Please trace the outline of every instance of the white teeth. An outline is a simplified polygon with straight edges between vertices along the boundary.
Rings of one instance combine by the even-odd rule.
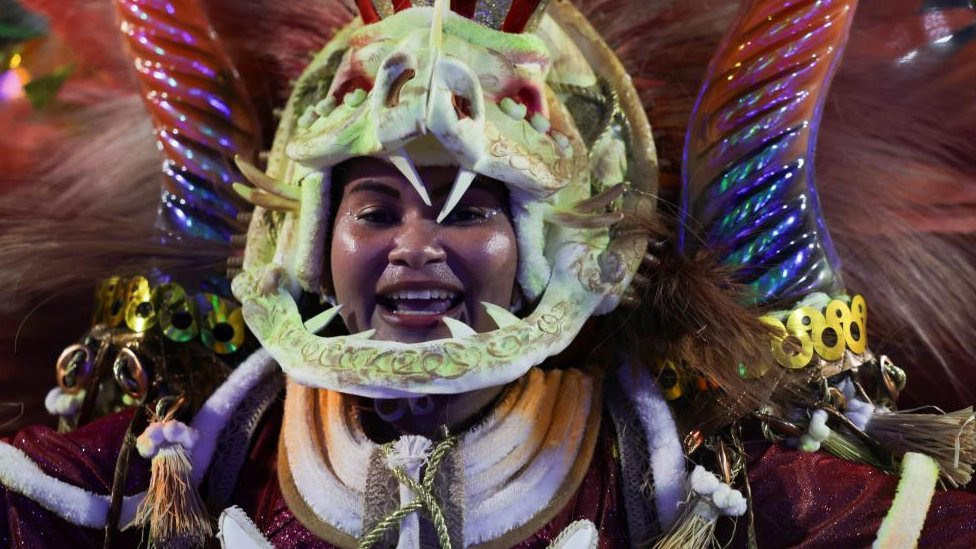
[[[327,310],[304,322],[304,326],[310,333],[315,334],[319,332],[329,324],[338,314],[342,306],[343,305],[338,305]]]
[[[450,213],[458,203],[471,185],[477,175],[476,173],[461,167],[458,172],[457,176],[452,188],[443,208],[436,219],[437,223],[441,223]]]
[[[441,318],[454,338],[460,338],[476,334],[475,330],[463,322],[446,316]]]
[[[395,300],[400,299],[415,299],[419,300],[442,299],[453,299],[457,296],[456,292],[451,291],[444,289],[432,289],[428,290],[407,290],[388,293],[385,297]]]
[[[503,328],[517,324],[522,320],[506,309],[495,304],[486,302],[482,302],[482,306],[485,308],[486,312],[495,322],[498,327]]]

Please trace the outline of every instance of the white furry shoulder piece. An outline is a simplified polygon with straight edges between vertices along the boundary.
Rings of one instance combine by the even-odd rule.
[[[0,442],[0,484],[11,491],[26,496],[71,524],[92,528],[102,528],[106,524],[110,496],[106,494],[96,494],[47,474],[24,452],[9,444]],[[214,453],[217,438],[235,409],[243,399],[276,366],[272,358],[262,349],[253,354],[240,365],[207,401],[192,421],[192,426],[200,432],[201,440],[194,448],[191,459],[194,483],[200,483]],[[126,526],[134,517],[139,504],[145,496],[145,492],[125,497],[119,523]]]
[[[654,496],[659,521],[665,531],[677,520],[679,513],[679,503],[686,500],[687,492],[685,458],[675,422],[670,409],[655,382],[645,370],[635,371],[625,363],[620,367],[618,374],[620,383],[632,405],[645,432],[654,484]]]

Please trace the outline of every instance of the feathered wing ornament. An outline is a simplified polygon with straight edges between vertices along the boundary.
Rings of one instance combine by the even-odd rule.
[[[164,155],[160,222],[168,233],[228,243],[232,234],[243,234],[245,227],[237,218],[244,204],[231,189],[232,183],[242,179],[232,160],[235,155],[253,159],[259,147],[260,132],[256,113],[236,70],[224,51],[199,3],[194,0],[147,2],[123,0],[115,3],[122,34],[135,68],[143,99],[152,119],[158,144]]]
[[[197,2],[115,2],[123,36],[132,55],[144,103],[150,112],[157,144],[164,155],[162,201],[157,225],[154,213],[159,203],[158,153],[153,150],[143,110],[139,109],[121,72],[117,48],[92,43],[92,36],[62,22],[55,24],[80,54],[77,82],[69,82],[59,100],[88,107],[68,115],[53,110],[41,116],[50,122],[49,134],[36,134],[44,141],[37,149],[52,149],[30,184],[20,184],[2,200],[0,277],[7,306],[33,295],[54,291],[109,274],[158,268],[171,271],[210,269],[213,274],[222,273],[232,234],[245,232],[243,223],[237,219],[242,203],[229,186],[240,178],[232,159],[235,154],[254,157],[260,145],[260,125],[246,89]],[[113,14],[95,2],[71,7],[91,19],[110,22]],[[37,7],[51,8],[40,0]]]
[[[682,221],[679,245],[688,250],[706,246],[721,253],[724,262],[737,268],[737,277],[751,289],[750,302],[794,302],[815,290],[836,295],[843,287],[838,270],[839,262],[826,228],[815,187],[813,160],[822,111],[830,81],[841,58],[857,2],[825,2],[813,0],[789,3],[750,1],[712,61],[689,126],[683,168]],[[700,233],[704,241],[699,243],[688,231]]]
[[[903,467],[903,485],[914,492],[909,497],[924,503],[930,500],[939,468],[946,483],[965,486],[972,476],[974,418],[971,407],[953,414],[891,414],[888,410],[904,385],[903,373],[884,357],[874,362],[866,348],[866,309],[862,296],[829,300],[844,293],[838,262],[820,207],[813,174],[814,156],[826,91],[842,53],[856,2],[813,1],[789,3],[750,2],[710,65],[688,129],[683,168],[682,222],[679,243],[686,251],[705,247],[715,249],[749,289],[746,301],[791,307],[780,316],[786,325],[780,349],[774,341],[774,353],[783,366],[803,371],[823,387],[810,389],[819,404],[796,417],[808,417],[806,432],[798,432],[801,448],[810,452],[822,448],[839,456],[895,470],[918,456],[936,471],[924,487],[915,485]],[[846,208],[854,213],[887,204],[889,219],[875,219],[874,234],[896,234],[902,254],[922,242],[898,226],[913,222],[913,206],[898,208],[899,203],[914,194],[882,177],[881,163],[864,170],[876,179],[870,183],[854,182],[842,194],[859,202]],[[866,160],[908,167],[907,159],[927,157],[929,142],[906,150],[888,136],[874,136],[853,147]],[[940,166],[929,172],[915,168],[916,184],[929,189],[949,186],[939,172],[951,166]],[[951,281],[934,293],[947,296],[956,290],[975,296],[969,281]],[[948,221],[929,220],[938,231],[965,230],[966,222],[951,216]],[[876,409],[859,381],[875,380]],[[853,214],[846,227],[872,230],[860,223],[871,214]],[[873,275],[898,280],[901,269],[915,270],[892,262],[893,273],[878,272]],[[857,407],[868,409],[866,420],[856,423],[848,420]],[[859,394],[840,395],[839,386],[858,386]],[[955,36],[945,24],[940,41],[950,43]],[[972,260],[955,252],[942,260],[961,259],[964,267]],[[921,520],[906,532],[915,540],[921,531]],[[920,51],[911,49],[901,61],[909,63]],[[808,367],[808,356],[820,361],[818,367]],[[948,314],[961,308],[946,301]],[[925,279],[904,278],[903,282],[925,283]],[[923,260],[919,273],[934,265]],[[908,254],[901,261],[910,262],[919,259]],[[930,197],[913,203],[939,202]],[[769,321],[783,331],[780,320]],[[889,295],[897,304],[904,297]],[[830,330],[834,339],[821,337]]]

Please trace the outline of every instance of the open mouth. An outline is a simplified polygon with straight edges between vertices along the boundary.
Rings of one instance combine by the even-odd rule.
[[[378,295],[376,299],[378,305],[390,314],[400,317],[427,317],[431,318],[450,314],[462,303],[464,298],[463,293],[445,289],[418,289],[414,290],[400,290]]]

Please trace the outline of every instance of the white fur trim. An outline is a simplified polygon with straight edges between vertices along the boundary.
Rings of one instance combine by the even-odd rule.
[[[506,459],[492,459],[487,455],[480,456],[498,464],[485,472],[495,481],[491,487],[479,494],[467,493],[465,499],[464,544],[468,546],[492,540],[522,525],[549,505],[571,470],[578,457],[592,403],[592,379],[580,376],[576,385],[564,382],[559,386],[559,394],[543,442],[521,468],[511,474],[505,472],[510,462]],[[519,439],[523,444],[532,438],[543,439],[537,434],[527,439]],[[507,417],[508,422],[532,418]],[[469,464],[473,461],[465,460],[466,478]],[[488,438],[501,442],[497,437],[492,436]]]
[[[193,419],[191,426],[199,433],[199,438],[192,451],[191,460],[193,467],[193,482],[199,484],[207,470],[214,453],[219,436],[233,412],[244,398],[274,369],[275,363],[269,353],[265,349],[260,349],[247,358],[235,369],[224,383],[213,393]]]
[[[890,549],[916,547],[935,489],[939,474],[939,466],[933,459],[925,455],[909,451],[903,456],[901,466],[901,476],[891,508],[882,523],[872,547]]]
[[[27,497],[72,524],[93,528],[103,528],[106,522],[110,500],[109,496],[96,494],[65,482],[43,472],[24,452],[9,444],[0,441],[0,484],[9,490]],[[123,501],[123,509],[120,524],[125,524],[135,515],[135,511],[146,492],[142,492],[136,495],[125,497]]]
[[[218,520],[219,530],[217,536],[223,549],[273,549],[272,545],[263,535],[260,530],[241,508],[234,506],[224,510]]]
[[[0,442],[0,483],[12,491],[28,497],[71,523],[92,528],[104,527],[110,501],[104,496],[100,496],[64,482],[46,474],[22,451],[8,444]]]
[[[621,386],[633,405],[644,430],[647,441],[654,484],[654,494],[658,518],[663,531],[667,531],[679,516],[679,504],[686,499],[686,485],[685,458],[675,423],[670,410],[659,389],[648,373],[642,370],[634,374],[626,363],[620,369],[618,374]]]
[[[590,520],[582,519],[569,524],[552,542],[547,549],[597,549],[599,540],[599,534],[595,525]]]
[[[366,470],[369,460],[360,460],[358,478],[364,479],[355,486],[348,486],[337,477],[332,465],[325,460],[332,458],[332,454],[338,452],[336,458],[343,458],[342,448],[333,445],[344,441],[327,442],[328,455],[322,450],[310,419],[317,404],[314,400],[315,390],[289,380],[285,405],[283,433],[286,457],[296,490],[312,512],[325,522],[355,537],[362,535],[364,511],[363,507]],[[333,419],[327,418],[326,423],[339,423]]]

